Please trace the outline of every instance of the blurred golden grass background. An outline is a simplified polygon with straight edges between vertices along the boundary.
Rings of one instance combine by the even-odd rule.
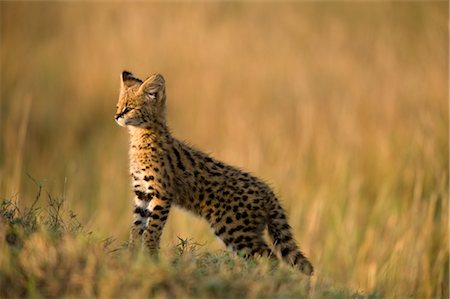
[[[35,198],[36,187],[27,174],[41,182],[49,192],[61,195],[89,229],[100,235],[126,240],[131,216],[131,199],[127,155],[128,135],[113,120],[118,93],[120,72],[126,68],[143,78],[155,72],[163,73],[167,81],[169,125],[176,136],[228,163],[240,166],[267,180],[279,195],[288,213],[296,238],[317,269],[316,277],[350,289],[381,293],[390,296],[448,297],[448,190],[449,112],[448,101],[448,2],[390,2],[206,3],[117,3],[113,2],[21,3],[1,2],[1,24],[0,197],[16,199],[20,205],[27,205]],[[172,212],[163,235],[163,248],[177,242],[176,236],[192,238],[210,250],[221,248],[203,221],[177,210]]]

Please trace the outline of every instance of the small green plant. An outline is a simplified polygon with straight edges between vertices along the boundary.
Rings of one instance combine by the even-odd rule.
[[[54,197],[47,191],[47,200],[44,208],[39,206],[44,189],[42,184],[36,181],[35,179],[28,175],[31,180],[37,185],[37,191],[34,200],[29,207],[20,208],[15,200],[9,199],[3,199],[0,203],[0,222],[7,227],[6,239],[9,244],[17,245],[21,243],[18,237],[19,232],[27,236],[35,232],[39,229],[42,229],[58,238],[67,233],[75,233],[83,231],[83,227],[77,218],[76,214],[71,210],[64,209],[65,200],[65,196],[59,197]]]
[[[179,242],[176,246],[177,252],[180,256],[184,254],[190,252],[188,253],[194,254],[198,251],[199,247],[201,247],[205,245],[196,242],[193,242],[192,239],[187,239],[189,238],[184,239],[178,236],[177,237],[179,241]]]

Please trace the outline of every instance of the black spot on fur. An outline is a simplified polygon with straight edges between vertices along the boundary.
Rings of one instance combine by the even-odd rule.
[[[163,210],[163,207],[159,205],[155,205],[157,206],[154,206],[153,210],[155,211],[159,211]]]
[[[147,181],[154,180],[154,176],[150,175],[151,176],[144,176],[144,180]]]
[[[148,217],[150,213],[149,212],[149,211],[140,207],[136,206],[133,213],[138,214],[142,217]]]
[[[244,227],[242,225],[238,225],[235,229],[235,231],[239,231],[243,229]]]
[[[152,193],[145,193],[141,191],[135,191],[135,193],[138,199],[148,202],[149,201],[152,199],[153,195]]]
[[[186,170],[184,165],[182,163],[180,154],[178,150],[174,147],[173,146],[173,150],[177,160],[177,167],[183,171],[185,171]]]
[[[290,228],[289,224],[285,223],[284,223],[281,228],[284,230],[289,230]]]
[[[225,233],[226,229],[226,227],[225,226],[221,227],[217,232],[217,235],[221,235],[221,234]]]
[[[169,165],[173,172],[174,168],[171,156],[169,155],[167,155],[167,160],[168,158]]]
[[[290,249],[288,248],[284,248],[281,250],[281,254],[284,258],[286,256],[290,253]]]

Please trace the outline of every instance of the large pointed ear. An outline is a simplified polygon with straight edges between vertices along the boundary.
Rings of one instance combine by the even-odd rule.
[[[143,81],[138,78],[131,73],[127,71],[123,71],[121,75],[121,82],[123,87],[127,87],[128,88],[137,84],[139,84],[139,85],[143,83]]]
[[[143,93],[149,96],[154,99],[160,100],[165,98],[165,82],[164,77],[160,74],[154,74],[151,76],[142,83],[139,90]]]

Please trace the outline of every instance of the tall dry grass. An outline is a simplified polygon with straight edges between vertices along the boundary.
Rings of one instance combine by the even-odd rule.
[[[42,182],[53,194],[62,194],[84,224],[99,235],[114,236],[125,241],[130,218],[131,195],[127,175],[127,133],[113,122],[120,73],[124,68],[144,77],[153,72],[161,72],[167,79],[169,122],[175,135],[227,162],[247,169],[267,180],[279,195],[286,208],[297,239],[317,268],[316,279],[355,290],[380,293],[386,296],[448,297],[448,181],[448,2],[374,3],[332,2],[266,3],[24,3],[1,2],[1,24],[0,197],[16,199],[20,205],[30,204],[37,189],[27,174]],[[220,248],[204,222],[179,211],[173,211],[163,237],[163,245],[169,247],[178,241],[176,236],[193,238],[210,250]]]

